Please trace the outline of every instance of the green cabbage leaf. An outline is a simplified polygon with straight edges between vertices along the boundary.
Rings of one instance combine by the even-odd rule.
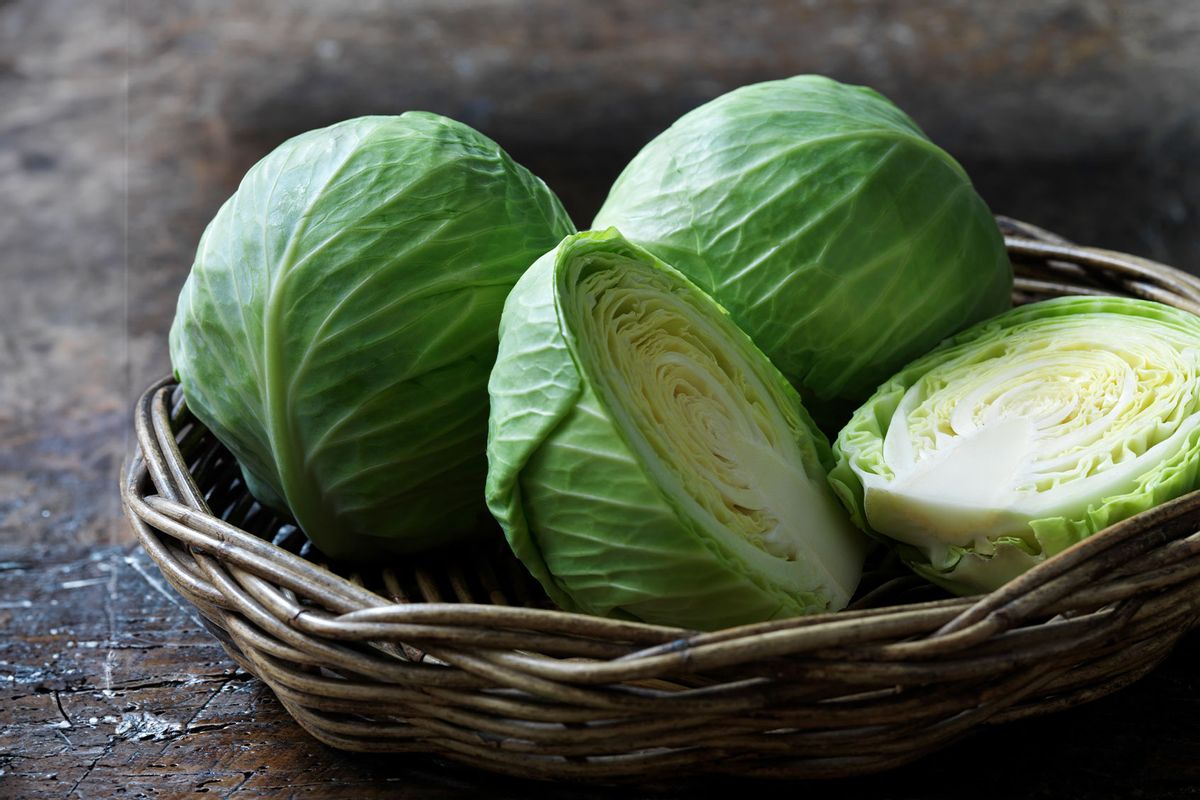
[[[691,111],[643,148],[619,176],[592,227],[616,226],[625,236],[677,268],[717,300],[796,387],[818,419],[840,422],[890,374],[955,332],[1010,307],[1012,276],[1001,233],[961,166],[929,140],[909,117],[876,92],[817,76],[801,76],[739,88]]]
[[[1103,528],[1200,487],[1200,317],[1155,302],[1115,297],[1065,297],[1020,307],[974,327],[901,370],[857,410],[836,441],[837,464],[830,481],[860,527],[894,541],[909,564],[930,579],[960,594],[989,591]]]
[[[191,411],[236,455],[251,493],[265,504],[289,513],[319,548],[330,556],[363,560],[378,553],[419,550],[471,534],[488,518],[481,495],[486,472],[487,379],[497,347],[497,327],[505,296],[530,263],[574,229],[560,204],[547,187],[478,131],[436,115],[413,112],[394,117],[363,117],[300,135],[284,143],[254,166],[206,229],[180,299],[170,337],[171,359]]]
[[[859,579],[865,543],[826,483],[833,456],[790,385],[716,303],[669,266],[610,230],[572,235],[530,267],[509,296],[501,319],[499,353],[490,381],[487,500],[515,552],[561,608],[702,630],[845,607]]]

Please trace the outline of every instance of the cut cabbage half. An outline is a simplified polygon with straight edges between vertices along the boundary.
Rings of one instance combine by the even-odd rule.
[[[501,320],[499,356],[490,381],[488,502],[515,552],[561,607],[587,613],[707,629],[845,607],[860,577],[864,543],[826,483],[832,455],[789,384],[715,303],[674,270],[611,230],[572,235],[532,266],[510,294]]]
[[[1156,303],[1123,298],[1066,297],[1021,307],[977,326],[900,371],[857,411],[837,440],[838,464],[830,480],[862,527],[898,542],[911,567],[960,594],[991,590],[1096,531],[1196,488],[1200,446],[1200,317]]]

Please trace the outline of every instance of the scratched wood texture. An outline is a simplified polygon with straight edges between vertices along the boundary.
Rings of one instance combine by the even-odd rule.
[[[496,138],[555,187],[579,224],[586,224],[612,178],[643,142],[684,111],[738,84],[812,70],[878,87],[911,112],[932,136],[962,160],[995,210],[1042,224],[1081,241],[1136,252],[1195,270],[1200,261],[1200,2],[1102,0],[760,2],[751,6],[711,0],[403,0],[238,2],[226,0],[0,0],[0,798],[229,796],[400,797],[631,797],[745,791],[727,782],[630,789],[548,788],[495,779],[421,758],[364,758],[336,753],[308,739],[257,682],[238,672],[132,544],[114,489],[129,439],[130,404],[143,385],[167,369],[165,334],[200,231],[250,164],[289,135],[348,116],[425,108],[459,117]],[[1156,673],[1118,696],[1055,718],[998,728],[895,774],[826,787],[753,787],[767,797],[809,791],[885,797],[1200,797],[1200,647],[1194,634]]]

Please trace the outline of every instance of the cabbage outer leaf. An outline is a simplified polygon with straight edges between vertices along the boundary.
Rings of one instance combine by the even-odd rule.
[[[713,301],[670,267],[611,231],[572,235],[534,264],[509,295],[501,322],[500,349],[490,382],[487,500],[514,551],[562,608],[705,630],[845,606],[859,579],[865,542],[838,506],[825,480],[833,456],[791,387]]]
[[[172,361],[190,408],[236,456],[253,496],[291,515],[320,549],[332,557],[363,559],[380,552],[419,550],[470,534],[488,517],[481,497],[486,470],[487,375],[494,360],[499,316],[507,293],[531,262],[573,229],[560,204],[542,182],[511,160],[494,142],[462,124],[432,114],[413,112],[396,117],[364,117],[307,133],[287,141],[252,168],[206,229],[180,300],[170,339]]]
[[[1010,307],[1012,276],[1001,233],[961,167],[927,138],[910,118],[876,92],[813,75],[741,87],[689,112],[651,142],[625,167],[592,225],[618,227],[624,235],[680,270],[719,302],[798,389],[819,419],[844,422],[846,415],[895,370],[959,330]]]
[[[1197,488],[1200,459],[1200,317],[1154,302],[1112,297],[1066,297],[1024,306],[982,323],[900,371],[857,411],[838,437],[832,484],[860,526],[901,543],[901,552],[918,572],[962,594],[991,590],[1094,532]]]

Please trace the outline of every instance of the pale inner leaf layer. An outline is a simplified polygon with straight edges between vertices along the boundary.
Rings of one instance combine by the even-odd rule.
[[[722,331],[690,304],[690,295],[660,273],[636,268],[634,262],[609,260],[586,272],[572,296],[578,308],[579,338],[588,351],[614,416],[622,418],[632,441],[679,505],[708,524],[734,533],[757,548],[783,561],[803,561],[820,572],[827,586],[854,587],[860,568],[856,552],[845,544],[850,534],[842,510],[833,502],[820,469],[810,478],[799,446],[766,387],[738,351],[729,346]]]

